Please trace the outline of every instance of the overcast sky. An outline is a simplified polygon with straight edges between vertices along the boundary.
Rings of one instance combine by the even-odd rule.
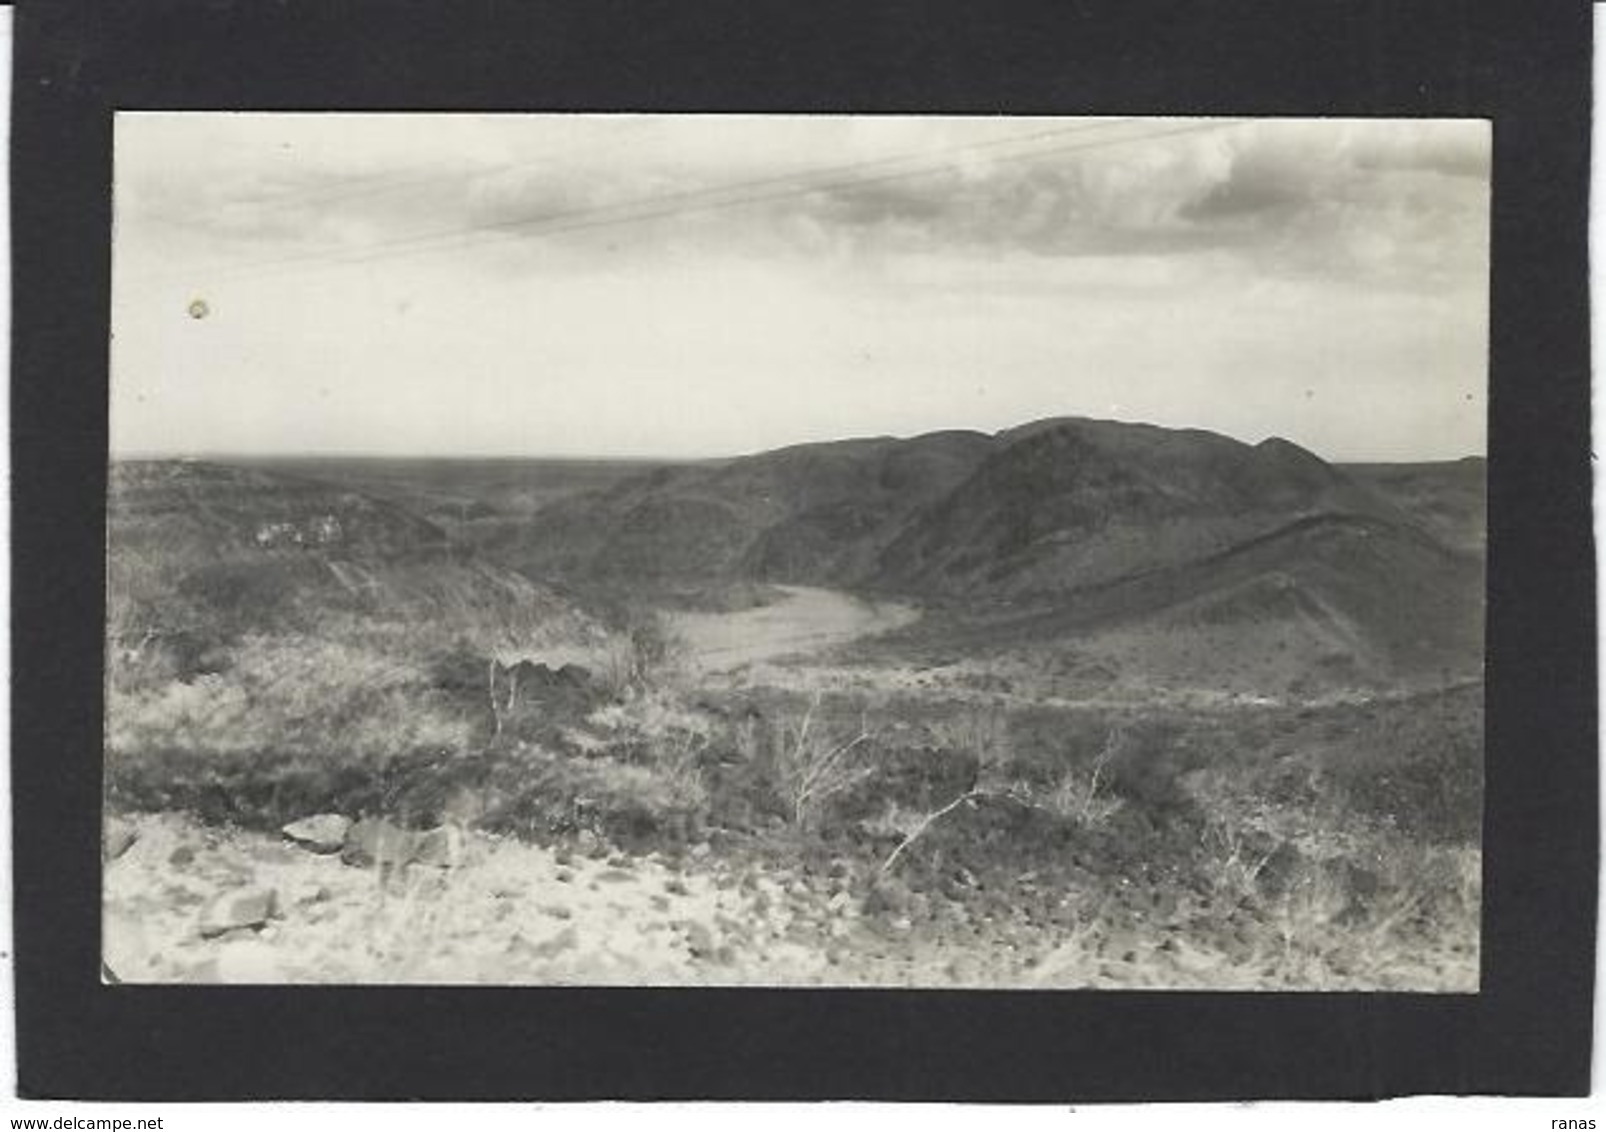
[[[964,427],[993,431],[1049,415],[1083,415],[1208,428],[1253,441],[1280,434],[1333,459],[1427,459],[1483,453],[1485,444],[1489,134],[1485,122],[1003,118],[118,114],[116,131],[112,431],[114,452],[703,456],[742,453],[810,440]]]

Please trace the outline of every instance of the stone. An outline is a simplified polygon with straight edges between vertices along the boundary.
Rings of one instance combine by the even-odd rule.
[[[413,859],[417,835],[382,819],[363,819],[351,825],[346,834],[340,852],[341,860],[348,865],[363,867],[378,864],[389,867],[403,866]]]
[[[685,929],[686,940],[688,949],[694,957],[706,957],[714,951],[714,940],[711,932],[703,924],[695,922],[689,922]]]
[[[264,925],[279,914],[277,892],[273,888],[253,886],[221,893],[210,901],[200,912],[198,928],[201,935],[208,938],[220,936],[234,929],[255,929]]]
[[[103,949],[102,954],[103,977],[111,981],[137,980],[149,966],[151,949],[144,918],[125,912],[109,910],[103,915],[102,928]]]
[[[169,864],[178,867],[183,867],[192,863],[197,855],[194,848],[188,845],[180,845],[172,851],[168,859]]]
[[[103,852],[105,860],[112,861],[121,857],[139,838],[138,831],[129,823],[113,819],[106,823],[103,834]]]
[[[291,889],[289,894],[291,903],[297,906],[303,907],[326,902],[332,898],[332,894],[326,886],[312,881],[304,881],[298,883]]]
[[[282,827],[282,832],[285,837],[312,852],[322,854],[332,854],[342,850],[353,822],[340,814],[324,813],[298,820]]]
[[[452,868],[461,862],[463,854],[463,837],[461,831],[451,826],[441,826],[416,836],[410,856],[411,861],[433,868]]]
[[[567,926],[555,935],[529,948],[530,954],[541,959],[552,959],[565,951],[573,949],[578,943],[578,935],[573,926]]]

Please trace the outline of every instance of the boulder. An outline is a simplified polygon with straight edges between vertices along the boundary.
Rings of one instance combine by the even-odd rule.
[[[281,831],[286,838],[315,853],[330,854],[338,852],[344,847],[348,833],[352,825],[351,820],[339,814],[325,813],[308,817],[285,825]]]
[[[103,854],[106,861],[117,860],[139,839],[138,831],[129,823],[113,819],[106,822],[103,834]]]
[[[573,687],[580,688],[589,687],[593,680],[593,674],[589,668],[575,663],[566,663],[559,668],[556,675],[559,681]]]
[[[325,885],[312,881],[302,881],[295,884],[290,891],[290,900],[295,906],[302,907],[324,903],[332,899],[332,893]]]
[[[346,833],[340,852],[341,860],[348,865],[363,867],[379,864],[392,867],[405,865],[413,859],[418,835],[382,819],[363,819],[352,824]]]
[[[199,935],[208,938],[218,937],[237,928],[258,929],[279,914],[277,892],[273,888],[252,886],[220,893],[203,907],[199,920]]]
[[[450,826],[442,826],[417,835],[412,847],[411,861],[427,866],[439,868],[452,868],[461,861],[463,852],[463,837],[459,830]]]

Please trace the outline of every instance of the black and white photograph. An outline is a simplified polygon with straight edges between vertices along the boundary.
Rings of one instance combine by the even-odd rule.
[[[115,114],[107,521],[101,980],[122,983],[1478,992],[1482,885],[1491,130],[1483,119],[187,111]]]

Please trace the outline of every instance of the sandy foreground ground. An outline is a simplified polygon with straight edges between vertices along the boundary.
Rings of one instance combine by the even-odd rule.
[[[1065,893],[1061,913],[1032,924],[996,905],[937,902],[923,909],[887,908],[868,895],[870,884],[847,860],[813,871],[722,860],[702,843],[680,858],[626,855],[598,842],[574,852],[471,834],[449,868],[413,864],[398,870],[354,866],[266,834],[208,828],[180,815],[160,814],[118,819],[134,840],[105,863],[103,977],[125,983],[393,983],[541,985],[693,985],[1098,988],[1338,989],[1378,984],[1376,971],[1300,971],[1273,951],[1241,942],[1269,936],[1263,925],[1241,924],[1238,937],[1201,933],[1183,908],[1169,918],[1086,921],[1077,911],[1081,893]],[[1383,984],[1445,990],[1476,987],[1476,949],[1466,955],[1427,954],[1393,966]]]

